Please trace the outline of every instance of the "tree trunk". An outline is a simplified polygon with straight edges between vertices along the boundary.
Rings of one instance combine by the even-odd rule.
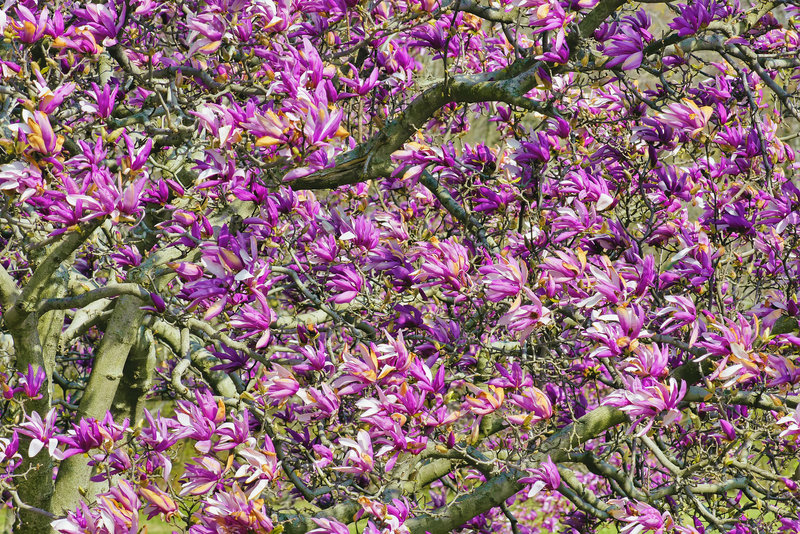
[[[126,295],[119,298],[103,338],[95,353],[93,369],[78,411],[78,418],[91,417],[101,420],[111,407],[117,391],[130,352],[137,340],[138,334],[145,312],[140,309],[142,302],[138,297]],[[63,461],[60,466],[50,509],[55,514],[62,515],[76,507],[81,499],[81,491],[86,493],[89,487],[91,470],[84,455],[75,455]]]

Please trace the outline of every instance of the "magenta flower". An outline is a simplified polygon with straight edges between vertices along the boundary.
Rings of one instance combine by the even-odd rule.
[[[26,374],[18,373],[20,377],[19,385],[14,391],[21,391],[26,397],[34,399],[42,398],[39,392],[43,383],[44,383],[46,376],[44,369],[38,365],[35,371],[32,365],[28,363],[28,370]]]
[[[115,105],[116,96],[119,90],[119,86],[114,85],[113,90],[107,82],[101,89],[95,83],[91,83],[93,91],[86,93],[95,100],[95,104],[84,103],[81,108],[87,113],[96,114],[105,119],[110,117]]]
[[[312,521],[318,525],[318,528],[310,530],[307,534],[349,534],[350,531],[346,525],[334,519],[322,518],[312,518]]]
[[[780,437],[787,437],[800,435],[800,405],[793,412],[783,417],[776,422],[780,425],[787,425],[787,428],[780,433]]]
[[[484,284],[486,285],[486,297],[493,302],[498,302],[506,298],[515,298],[519,296],[527,281],[528,275],[527,267],[524,262],[520,263],[513,257],[503,257],[501,256],[497,262],[480,268],[479,272],[485,276]]]
[[[143,487],[139,488],[139,493],[145,501],[145,505],[141,512],[146,513],[149,520],[161,513],[168,522],[178,509],[178,507],[174,500],[166,493],[151,483],[148,487]]]
[[[642,62],[644,45],[641,34],[633,28],[628,26],[623,26],[620,31],[609,40],[604,46],[604,54],[612,58],[605,63],[604,67],[609,68],[620,66],[622,70],[631,70],[639,67]]]
[[[183,479],[185,482],[181,486],[180,496],[193,495],[203,495],[216,488],[221,481],[225,470],[220,462],[213,457],[205,456],[199,459],[193,459],[200,464],[186,463]]]
[[[117,43],[116,38],[119,33],[126,18],[126,4],[121,4],[117,13],[115,4],[90,4],[85,4],[85,8],[73,10],[74,15],[80,19],[95,38],[102,40],[103,46],[111,46]]]
[[[263,500],[256,498],[251,498],[240,488],[238,484],[234,483],[233,488],[224,490],[216,493],[207,499],[199,517],[202,524],[207,528],[207,532],[271,532],[274,527]]]
[[[138,515],[141,504],[135,490],[128,481],[121,479],[111,488],[109,492],[98,496],[98,511],[102,522],[110,532],[137,532],[139,520]]]
[[[626,372],[642,377],[647,377],[660,378],[666,375],[668,371],[669,355],[669,349],[667,345],[660,346],[656,344],[648,345],[638,344],[635,355],[623,362],[621,368]]]
[[[4,438],[0,438],[0,464],[14,465],[16,461],[21,459],[21,456],[18,451],[19,445],[18,431],[15,429],[10,439]]]
[[[552,417],[554,412],[551,401],[546,394],[534,386],[530,386],[523,389],[520,394],[511,394],[509,398],[512,404],[516,405],[523,410],[522,414],[508,416],[508,420],[513,423],[518,424],[530,425],[542,420],[548,419]]]
[[[468,275],[469,265],[467,259],[469,254],[466,248],[454,239],[449,239],[445,241],[435,241],[431,243],[421,244],[419,249],[421,261],[419,269],[413,273],[417,282],[417,287],[424,287],[441,286],[445,289],[456,291],[471,286],[471,281]]]
[[[561,478],[557,466],[552,460],[549,455],[547,460],[541,463],[539,468],[531,470],[532,476],[519,479],[518,483],[527,484],[531,484],[527,497],[531,498],[538,494],[542,489],[557,490],[561,484]]]
[[[224,423],[217,428],[217,434],[222,437],[214,447],[213,451],[218,451],[229,450],[247,441],[250,436],[250,418],[249,411],[245,409],[242,414],[241,418],[233,417],[232,420]]]
[[[503,325],[507,327],[509,331],[519,339],[527,339],[536,328],[542,325],[548,325],[551,321],[550,310],[542,305],[540,300],[534,295],[530,293],[532,303],[519,306],[514,308],[508,312],[498,321],[498,325]]]
[[[245,338],[260,334],[255,348],[260,349],[265,347],[269,344],[270,338],[270,325],[275,321],[276,316],[272,309],[259,302],[257,308],[246,303],[230,321],[231,327],[241,329],[246,332],[240,338]]]
[[[685,133],[690,137],[694,137],[703,130],[706,126],[713,113],[713,109],[708,106],[700,107],[691,100],[685,98],[682,103],[673,103],[669,105],[667,111],[661,113],[659,120],[665,124],[674,127],[677,131]]]
[[[299,384],[291,371],[277,364],[273,364],[273,371],[265,373],[261,380],[261,389],[268,394],[265,398],[271,405],[276,406],[295,394],[300,388]]]
[[[655,534],[666,534],[672,531],[674,524],[673,520],[669,512],[662,513],[648,504],[640,502],[634,502],[618,499],[613,499],[608,502],[619,507],[610,511],[611,515],[616,519],[627,524],[621,529],[620,534],[638,534],[647,532],[651,532]]]
[[[676,17],[667,25],[672,29],[677,30],[679,36],[685,36],[692,35],[699,32],[704,29],[713,21],[733,14],[733,9],[728,6],[727,2],[719,2],[716,0],[696,0],[688,4],[678,4],[677,8],[680,15]]]
[[[331,269],[332,276],[326,283],[326,287],[334,294],[327,300],[339,304],[345,304],[354,300],[361,290],[364,284],[363,277],[350,265],[344,265],[342,266],[336,266]]]
[[[479,415],[486,415],[499,409],[503,403],[505,396],[505,391],[501,388],[490,385],[485,390],[471,384],[466,385],[475,396],[466,396],[463,408]]]
[[[48,12],[47,8],[42,9],[37,18],[28,8],[20,4],[15,7],[15,11],[17,16],[17,20],[11,19],[11,25],[17,32],[18,39],[24,43],[29,44],[36,42],[41,38],[47,28],[47,24]]]
[[[81,500],[76,510],[68,512],[65,518],[56,520],[51,523],[51,527],[61,534],[78,534],[108,532],[102,525],[97,525],[100,520],[99,513],[93,512],[83,500]]]
[[[253,447],[248,447],[241,450],[236,454],[246,461],[241,464],[236,471],[234,476],[240,479],[244,479],[241,484],[252,485],[245,493],[253,498],[257,498],[261,493],[280,473],[280,463],[277,459],[272,440],[266,435],[264,447],[257,449]]]
[[[632,379],[622,376],[626,383],[626,389],[613,391],[600,404],[616,406],[634,419],[631,431],[643,420],[647,420],[646,426],[636,435],[642,435],[649,431],[653,424],[656,416],[665,411],[667,412],[663,419],[664,424],[668,425],[676,421],[681,414],[677,407],[679,403],[683,398],[687,389],[687,384],[681,380],[680,387],[675,379],[671,377],[668,385],[647,378],[643,380],[637,377]]]
[[[333,469],[343,472],[359,474],[363,474],[371,472],[374,467],[374,456],[372,442],[369,433],[364,430],[359,430],[356,441],[348,438],[339,438],[339,444],[350,449],[346,454],[344,458],[345,466],[336,467]]]
[[[29,457],[35,457],[47,444],[48,453],[55,458],[62,459],[68,456],[59,453],[56,449],[61,436],[57,436],[58,430],[55,425],[57,414],[55,408],[52,408],[43,420],[37,412],[25,416],[25,421],[19,425],[19,433],[31,438],[30,444],[27,452]]]
[[[298,420],[307,421],[322,419],[326,419],[336,414],[340,406],[340,397],[326,384],[322,384],[320,390],[313,387],[298,391],[298,395],[302,398],[305,404],[304,413],[298,414]]]
[[[48,117],[45,113],[38,111],[31,112],[25,109],[22,113],[24,124],[20,124],[12,125],[17,131],[24,135],[27,142],[34,151],[45,155],[50,156],[60,153],[64,140],[62,136],[57,136],[53,130]]]

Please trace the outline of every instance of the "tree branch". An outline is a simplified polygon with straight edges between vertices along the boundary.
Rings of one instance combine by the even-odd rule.
[[[34,311],[44,289],[49,282],[51,277],[62,263],[69,258],[76,249],[81,246],[102,223],[102,219],[96,219],[85,226],[81,226],[75,231],[67,235],[43,261],[36,269],[12,307],[8,310],[4,317],[6,325],[11,328],[22,323],[29,314]]]
[[[121,283],[101,287],[76,296],[48,299],[40,302],[37,312],[41,315],[49,311],[67,309],[82,308],[98,300],[126,295],[134,296],[146,301],[150,300],[150,293],[140,285],[133,283]]]

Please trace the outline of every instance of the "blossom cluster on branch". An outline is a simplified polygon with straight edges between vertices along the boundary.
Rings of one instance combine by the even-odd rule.
[[[111,0],[103,2],[5,0],[0,15],[0,500],[17,533],[136,533],[155,521],[187,533],[390,534],[593,532],[613,525],[622,533],[784,533],[800,531],[797,437],[800,433],[800,192],[797,157],[800,96],[800,7],[795,0],[688,0],[684,4],[612,0]]]

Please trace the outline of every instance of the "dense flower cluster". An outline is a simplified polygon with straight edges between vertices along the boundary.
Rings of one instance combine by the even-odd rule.
[[[735,0],[643,5],[621,0],[378,0],[110,0],[106,2],[5,0],[0,16],[0,394],[0,491],[17,533],[128,533],[158,522],[189,533],[394,534],[589,532],[613,523],[621,533],[792,532],[798,528],[797,437],[800,433],[800,192],[796,159],[800,74],[799,8],[790,2],[743,5]]]

